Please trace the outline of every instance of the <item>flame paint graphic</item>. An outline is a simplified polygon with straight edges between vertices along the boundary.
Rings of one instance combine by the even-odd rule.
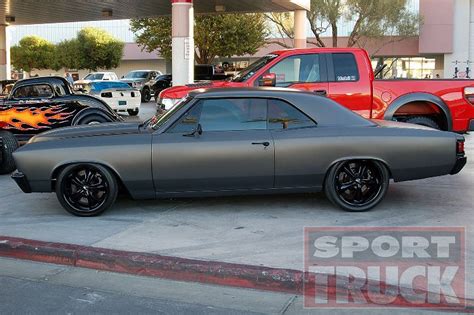
[[[0,110],[0,120],[8,124],[8,126],[4,129],[15,129],[20,131],[24,131],[42,129],[50,129],[53,125],[61,123],[74,115],[74,111],[71,111],[60,105],[53,105],[55,106],[41,107],[14,107],[3,110]]]

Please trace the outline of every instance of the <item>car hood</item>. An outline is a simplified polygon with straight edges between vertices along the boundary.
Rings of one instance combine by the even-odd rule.
[[[88,84],[92,81],[91,80],[87,80],[84,79],[80,80],[74,81],[74,84]]]
[[[198,82],[189,84],[181,86],[176,86],[168,88],[164,90],[160,93],[160,98],[180,99],[186,96],[190,91],[202,88],[216,88],[235,87],[242,86],[242,84],[237,84],[233,82],[227,81],[202,81]]]
[[[147,80],[143,78],[137,78],[135,79],[121,79],[120,81],[128,83],[137,82],[143,82]]]
[[[86,137],[103,136],[114,135],[135,134],[140,133],[140,123],[137,122],[129,123],[114,122],[116,123],[105,123],[101,124],[77,126],[73,127],[60,128],[42,133],[30,139],[29,143],[33,143],[47,141],[70,138]]]

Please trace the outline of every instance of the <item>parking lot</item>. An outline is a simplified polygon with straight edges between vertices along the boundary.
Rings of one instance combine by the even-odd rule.
[[[344,212],[332,206],[322,193],[316,194],[188,199],[145,201],[134,201],[122,196],[113,208],[100,217],[90,218],[77,218],[66,213],[59,204],[54,194],[23,194],[9,176],[0,176],[0,218],[0,235],[134,251],[150,252],[181,257],[277,267],[301,270],[303,266],[303,227],[313,226],[465,226],[468,244],[474,237],[472,226],[474,221],[472,192],[474,188],[474,164],[471,160],[459,175],[409,182],[392,184],[384,202],[372,211],[361,213]],[[474,280],[473,271],[474,251],[472,246],[467,246],[466,256],[470,297],[474,297]],[[155,110],[153,102],[142,105],[141,120],[151,116]],[[474,157],[474,138],[468,135],[466,145],[467,157]]]

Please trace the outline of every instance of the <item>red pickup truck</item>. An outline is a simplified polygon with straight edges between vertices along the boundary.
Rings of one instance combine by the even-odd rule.
[[[229,80],[199,83],[172,87],[161,92],[157,103],[168,109],[191,90],[201,88],[224,87],[266,86],[289,87],[312,92],[332,99],[367,118],[391,120],[414,123],[449,131],[464,132],[474,129],[474,80],[403,79],[383,80],[375,80],[370,58],[365,50],[353,48],[313,48],[309,49],[295,49],[276,51],[261,58]]]

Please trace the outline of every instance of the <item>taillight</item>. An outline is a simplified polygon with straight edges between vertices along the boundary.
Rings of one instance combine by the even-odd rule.
[[[460,140],[458,140],[457,143],[457,154],[464,154],[465,152],[465,142]]]
[[[466,99],[472,105],[474,105],[474,87],[465,87],[464,90],[464,95]]]

